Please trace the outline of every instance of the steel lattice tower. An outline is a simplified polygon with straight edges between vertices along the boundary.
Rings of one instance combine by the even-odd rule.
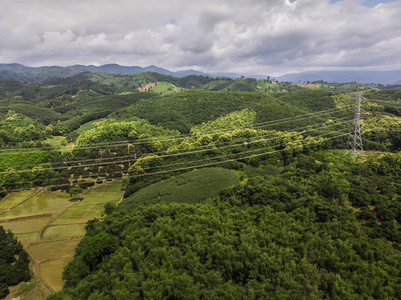
[[[348,149],[349,149],[347,153],[351,153],[352,158],[355,162],[355,160],[358,155],[361,156],[363,155],[363,147],[361,133],[360,126],[361,104],[361,93],[358,93],[357,104],[356,103],[355,113],[355,117],[352,124],[353,124],[353,128],[350,134],[348,142]]]

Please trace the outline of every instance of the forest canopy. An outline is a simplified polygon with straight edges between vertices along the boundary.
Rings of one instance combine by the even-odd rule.
[[[31,278],[31,274],[29,268],[29,260],[27,252],[24,251],[22,246],[12,232],[8,230],[7,231],[0,225],[0,298],[4,298],[8,295],[9,291],[8,287],[16,285],[20,282],[27,281]]]
[[[393,299],[401,296],[401,179],[401,149],[399,90],[352,84],[332,84],[319,82],[310,87],[267,79],[239,78],[235,79],[192,76],[177,78],[148,72],[134,75],[91,73],[87,72],[64,78],[54,78],[33,83],[0,79],[0,198],[19,190],[41,188],[72,200],[83,201],[82,207],[97,207],[92,216],[103,216],[86,222],[85,235],[75,249],[75,256],[63,271],[64,288],[48,299],[326,299]],[[29,279],[28,257],[11,232],[2,231],[5,251],[1,256],[1,291],[7,292],[9,286]],[[86,196],[98,188],[107,191],[109,182],[119,183],[111,192],[119,201],[93,204],[83,202]],[[352,141],[356,119],[360,119],[361,135],[365,156],[352,158],[343,154]],[[354,112],[356,96],[352,92],[363,92],[362,106],[367,112]]]

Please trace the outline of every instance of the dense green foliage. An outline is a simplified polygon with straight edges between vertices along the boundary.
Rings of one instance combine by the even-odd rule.
[[[28,254],[23,250],[22,245],[18,242],[16,238],[11,231],[7,231],[0,225],[0,298],[5,298],[9,292],[8,287],[15,285],[22,281],[28,281],[31,277],[29,269],[29,261]]]
[[[90,145],[93,143],[98,143],[116,141],[122,141],[129,140],[133,141],[137,140],[152,139],[156,140],[161,137],[173,136],[178,134],[177,132],[166,130],[161,127],[156,127],[150,124],[145,120],[133,117],[128,121],[121,121],[110,118],[102,121],[96,122],[93,124],[91,129],[82,133],[79,137],[76,142],[78,146],[86,145]]]
[[[93,222],[88,225],[87,235],[73,262],[65,269],[66,289],[50,299],[85,299],[89,297],[108,299],[128,298],[195,299],[288,298],[292,299],[353,298],[373,298],[378,299],[397,298],[401,290],[401,278],[398,273],[401,266],[400,251],[375,235],[357,219],[347,200],[351,187],[339,165],[319,165],[310,157],[301,156],[280,175],[251,179],[221,193],[220,197],[197,205],[189,204],[152,205],[146,208],[138,208],[127,214],[123,207],[103,222]],[[99,250],[91,251],[89,247],[97,239],[106,239],[99,245],[108,245],[114,239],[119,239],[119,246],[106,258],[94,266],[91,260]],[[110,253],[109,248],[103,247],[101,252]],[[84,250],[95,253],[84,255]]]
[[[257,116],[255,122],[264,122],[297,115],[305,113],[305,111],[295,106],[290,105],[267,94],[255,93],[209,92],[211,91],[188,91],[177,94],[173,94],[137,102],[136,104],[111,116],[122,118],[133,115],[147,120],[152,124],[162,126],[165,128],[178,130],[182,132],[188,132],[192,126],[208,121],[214,120],[229,113],[247,108],[257,112]]]
[[[290,93],[286,93],[280,96],[279,99],[286,103],[288,103],[311,112],[317,111],[321,111],[331,109],[335,107],[335,103],[333,97],[336,93],[331,91],[319,90],[300,90],[302,91],[297,91]]]
[[[0,80],[0,115],[5,116],[11,111],[19,114],[24,117],[28,117],[44,125],[51,125],[48,129],[48,134],[66,134],[76,129],[82,124],[86,122],[104,117],[118,109],[126,107],[141,99],[152,97],[150,93],[135,93],[123,95],[114,94],[115,89],[106,85],[98,84],[86,79],[80,78],[84,75],[77,75],[76,79],[62,79],[54,80],[46,84],[30,84],[9,80]],[[42,136],[32,137],[33,140],[43,140]]]

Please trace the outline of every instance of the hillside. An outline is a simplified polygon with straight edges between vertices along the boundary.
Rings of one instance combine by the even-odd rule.
[[[39,274],[55,292],[62,288],[61,269],[71,259],[64,272],[64,289],[50,297],[54,299],[123,298],[184,298],[191,296],[210,298],[244,298],[246,294],[259,298],[297,298],[301,289],[305,298],[396,298],[400,291],[401,279],[399,275],[401,240],[399,195],[401,190],[399,150],[401,146],[400,92],[391,86],[384,89],[356,84],[336,85],[322,84],[299,86],[270,80],[215,78],[193,75],[181,78],[149,72],[134,74],[86,73],[66,78],[57,78],[38,83],[30,83],[12,80],[0,80],[0,205],[1,223],[15,231],[34,260],[55,275]],[[362,140],[366,156],[353,160],[344,154],[353,128],[351,124],[355,118],[355,91],[363,91],[361,122]],[[38,284],[37,295],[50,294]],[[64,255],[54,255],[65,242]],[[103,221],[90,219],[101,216]]]
[[[305,113],[307,112],[295,106],[292,106],[278,99],[266,94],[221,92],[195,91],[187,91],[187,92],[159,97],[139,102],[128,108],[111,115],[114,117],[125,118],[130,115],[134,115],[147,120],[152,124],[172,129],[177,129],[185,133],[194,125],[209,121],[232,112],[241,110],[245,108],[251,109],[257,112],[256,122],[265,122]]]
[[[239,182],[234,172],[221,168],[206,168],[204,169],[199,169],[173,177],[138,190],[137,192],[126,198],[120,207],[128,211],[131,211],[140,206],[147,206],[151,204],[162,203],[198,203],[211,197],[217,196],[221,190]]]
[[[299,156],[293,165],[287,165],[280,175],[252,178],[220,193],[219,197],[196,205],[180,203],[150,205],[126,212],[124,206],[118,208],[102,222],[96,221],[91,223],[85,237],[78,247],[75,258],[64,271],[65,288],[49,299],[85,299],[95,295],[102,298],[127,297],[144,298],[203,298],[212,299],[229,297],[236,299],[249,297],[262,298],[275,298],[279,297],[301,299],[300,294],[308,298],[350,298],[354,297],[397,298],[401,282],[398,270],[401,266],[399,241],[401,232],[396,228],[387,231],[393,222],[390,211],[395,213],[398,208],[388,206],[380,194],[384,192],[386,197],[392,197],[385,182],[368,164],[362,171],[366,177],[355,182],[354,172],[361,172],[359,163],[350,163],[337,157],[337,164],[326,161],[319,164],[310,156]],[[355,198],[356,194],[368,190],[371,180],[382,183],[372,198]],[[94,252],[93,245],[103,245]],[[376,203],[376,207],[372,212],[369,206]],[[393,244],[388,243],[386,239],[393,240]]]

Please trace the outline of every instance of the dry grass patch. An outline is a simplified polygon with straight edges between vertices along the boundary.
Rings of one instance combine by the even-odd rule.
[[[71,205],[68,196],[64,196],[56,195],[50,192],[46,192],[35,196],[31,199],[22,204],[6,213],[2,215],[2,218],[13,218],[30,216],[39,215],[37,214],[55,213],[59,212]]]
[[[28,248],[33,257],[39,262],[42,262],[49,259],[54,258],[58,258],[66,256],[73,256],[75,248],[78,243],[81,239],[80,238],[71,239],[56,241],[43,242],[32,245]]]
[[[83,236],[85,233],[85,224],[72,224],[70,225],[65,225],[51,226],[47,227],[42,236],[43,240],[47,240],[47,241],[64,239],[78,237]]]
[[[87,202],[84,200],[80,202],[81,203],[76,204],[72,207],[67,210],[84,210],[92,208],[95,204],[96,206],[96,202]]]
[[[117,202],[119,201],[121,197],[99,197],[97,201],[97,203],[100,203],[104,205],[105,203],[110,202]]]
[[[97,203],[97,204],[93,206],[90,210],[103,211],[104,211],[104,209],[105,203]]]
[[[140,92],[144,92],[149,91],[155,87],[157,83],[150,83],[148,84],[143,84],[139,87],[137,88]]]
[[[35,190],[28,190],[26,191],[14,192],[8,195],[1,201],[0,202],[0,209],[7,209],[13,207],[18,204],[22,202],[31,196],[35,193]]]
[[[40,272],[41,277],[48,283],[51,288],[55,291],[61,290],[63,286],[62,273],[63,269],[67,264],[68,262],[72,260],[72,257],[65,257],[67,258],[63,258],[47,261],[39,264]]]
[[[85,216],[86,212],[86,210],[66,210],[66,211],[62,213],[59,217],[59,219],[72,219],[76,220],[81,218]]]
[[[21,243],[30,243],[35,242],[37,241],[39,236],[39,232],[34,232],[30,233],[21,233],[16,235],[18,239]]]
[[[88,210],[85,216],[88,217],[94,218],[99,217],[101,217],[102,211],[89,210],[89,212]]]
[[[61,219],[59,218],[52,222],[52,225],[59,225],[76,224],[84,224],[91,219],[93,218],[91,217],[87,217],[85,216],[78,219],[65,218]]]
[[[16,221],[12,221],[1,223],[0,224],[2,226],[7,229],[9,229],[15,234],[35,232],[38,232],[48,224],[51,219],[51,217],[40,217],[42,218],[37,218],[27,219]]]

